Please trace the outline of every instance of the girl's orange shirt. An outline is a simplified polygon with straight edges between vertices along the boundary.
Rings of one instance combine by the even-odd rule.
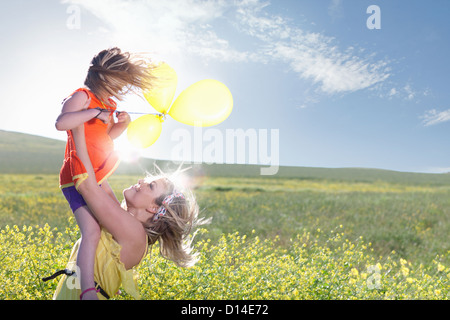
[[[120,161],[118,156],[114,149],[114,144],[108,133],[108,125],[99,119],[94,118],[84,123],[86,146],[96,177],[97,182],[100,184],[115,171],[118,166]],[[76,189],[87,177],[87,173],[83,164],[79,159],[76,153],[76,149],[71,129],[66,131],[68,136],[65,152],[65,158],[60,173],[60,187],[65,188],[75,185]],[[114,101],[108,100],[114,107],[105,106],[89,89],[81,88],[74,92],[83,91],[92,99],[87,109],[98,108],[107,109],[113,112],[117,109]]]

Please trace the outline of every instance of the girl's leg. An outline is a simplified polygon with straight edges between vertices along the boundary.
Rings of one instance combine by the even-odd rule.
[[[87,289],[95,286],[94,277],[95,254],[100,236],[100,228],[96,219],[92,215],[87,206],[82,206],[75,210],[74,214],[81,233],[81,241],[77,257],[77,265],[80,271],[80,278],[81,290],[82,292]],[[90,291],[83,295],[83,299],[98,299],[95,291]]]

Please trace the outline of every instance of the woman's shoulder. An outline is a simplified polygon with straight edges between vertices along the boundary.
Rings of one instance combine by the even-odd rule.
[[[122,248],[120,258],[126,269],[130,269],[140,264],[140,263],[147,253],[148,249],[148,238],[144,228],[139,221],[126,239],[122,238],[119,243]]]

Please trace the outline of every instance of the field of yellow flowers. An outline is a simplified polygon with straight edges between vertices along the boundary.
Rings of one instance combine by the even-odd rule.
[[[380,182],[350,182],[266,178],[207,178],[195,190],[203,216],[212,217],[212,223],[199,230],[195,246],[201,260],[192,268],[182,269],[159,257],[157,246],[138,268],[142,299],[382,299],[448,299],[450,274],[448,234],[450,230],[450,185],[400,184]],[[41,282],[42,278],[64,267],[73,244],[79,236],[79,231],[57,184],[57,175],[0,175],[0,299],[50,299],[58,281]],[[136,181],[136,177],[116,175],[109,181],[119,198],[121,189]],[[114,299],[130,299],[127,293],[123,291]]]

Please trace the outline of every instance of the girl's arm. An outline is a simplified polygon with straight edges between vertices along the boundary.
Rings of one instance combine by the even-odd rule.
[[[87,109],[91,100],[85,92],[76,92],[64,102],[61,113],[57,119],[55,125],[58,130],[71,130],[75,144],[76,145],[85,145],[85,141],[84,122],[88,121],[98,114],[98,110],[92,109]],[[85,168],[86,168],[88,175],[93,175],[95,177],[93,168],[89,159],[87,148],[83,150],[77,150],[77,154],[81,161],[86,164]]]
[[[75,93],[69,98],[64,102],[61,113],[58,117],[55,124],[56,129],[60,131],[64,131],[73,129],[80,126],[86,122],[96,117],[98,118],[106,123],[109,119],[109,112],[101,112],[97,109],[87,109],[89,105],[91,100],[86,93],[80,91]]]
[[[84,92],[80,91],[75,93],[64,102],[61,113],[57,119],[55,125],[58,130],[71,130],[72,132],[75,145],[86,146],[78,150],[77,148],[77,154],[80,159],[85,165],[85,167],[89,176],[95,176],[87,150],[85,140],[84,123],[96,117],[105,122],[109,120],[109,112],[101,112],[100,114],[98,109],[87,109],[92,99]]]

